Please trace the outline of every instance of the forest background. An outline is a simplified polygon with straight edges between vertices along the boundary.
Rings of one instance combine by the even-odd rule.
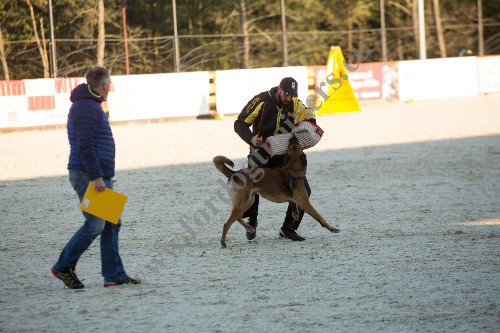
[[[232,1],[210,0],[150,0],[146,1],[120,0],[0,0],[0,80],[11,80],[50,77],[81,77],[88,68],[97,64],[109,68],[113,75],[163,73],[179,71],[194,71],[285,66],[324,65],[331,45],[340,45],[347,55],[358,49],[369,50],[364,62],[408,60],[419,59],[418,0],[236,0]],[[425,0],[426,42],[428,58],[500,54],[500,7],[497,0]],[[387,52],[384,56],[381,40],[385,34]],[[50,24],[50,6],[53,14],[53,30]]]

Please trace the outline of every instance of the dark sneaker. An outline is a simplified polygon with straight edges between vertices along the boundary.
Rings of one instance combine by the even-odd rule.
[[[142,280],[131,278],[132,277],[128,277],[124,279],[117,282],[113,282],[105,281],[104,283],[104,287],[114,287],[124,285],[140,284]]]
[[[305,239],[305,238],[299,235],[298,235],[296,231],[290,228],[283,228],[283,226],[280,230],[279,234],[280,236],[281,237],[289,239],[293,241],[304,241]]]
[[[84,288],[84,284],[77,278],[74,268],[67,268],[69,269],[59,271],[52,267],[51,271],[54,276],[58,279],[62,281],[68,288],[75,289],[80,289]]]
[[[246,236],[248,240],[252,240],[256,238],[256,229],[258,225],[258,223],[256,219],[249,219],[249,220],[248,224],[253,227],[253,231],[246,231]]]
[[[136,279],[129,277],[128,277],[121,281],[122,283],[123,284],[141,284],[142,281],[140,279]]]

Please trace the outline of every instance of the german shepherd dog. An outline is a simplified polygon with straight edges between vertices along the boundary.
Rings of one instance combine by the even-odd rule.
[[[304,177],[306,173],[307,163],[306,157],[296,138],[292,137],[286,154],[284,160],[283,166],[274,169],[268,168],[247,168],[236,171],[229,169],[226,164],[234,168],[234,163],[226,157],[222,156],[217,156],[213,158],[213,162],[216,168],[228,178],[228,190],[232,205],[232,210],[230,215],[223,227],[221,242],[222,247],[226,248],[226,240],[227,234],[232,224],[237,221],[249,231],[253,231],[253,228],[242,219],[243,214],[254,202],[256,193],[269,200],[276,203],[289,202],[295,203],[299,207],[306,212],[332,233],[338,233],[340,230],[329,225],[324,219],[313,207],[309,201],[308,195],[304,183]]]

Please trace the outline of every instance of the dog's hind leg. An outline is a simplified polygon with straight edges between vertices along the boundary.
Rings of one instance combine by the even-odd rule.
[[[235,205],[235,206],[232,211],[230,216],[227,221],[224,225],[221,239],[221,243],[222,247],[226,248],[226,242],[227,234],[230,228],[235,221],[237,221],[241,223],[245,228],[250,227],[248,228],[253,228],[245,222],[242,218],[244,211],[244,209],[242,205]]]
[[[249,225],[245,226],[246,222],[242,218],[252,194],[251,189],[251,185],[247,183],[245,187],[235,187],[232,198],[232,210],[230,216],[224,225],[222,234],[221,239],[221,244],[225,249],[226,245],[227,233],[234,222],[237,220],[247,229],[247,226],[251,228]]]
[[[223,230],[220,242],[221,242],[221,246],[224,248],[226,248],[226,244],[227,234],[229,230],[232,225],[241,215],[240,214],[236,214],[234,213],[236,212],[232,211],[230,216],[226,222],[223,227]]]

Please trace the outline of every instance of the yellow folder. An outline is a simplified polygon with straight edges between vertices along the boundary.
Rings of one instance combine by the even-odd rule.
[[[95,190],[93,182],[91,181],[88,186],[80,205],[81,210],[115,224],[117,224],[127,200],[127,196],[108,188],[101,192]]]

